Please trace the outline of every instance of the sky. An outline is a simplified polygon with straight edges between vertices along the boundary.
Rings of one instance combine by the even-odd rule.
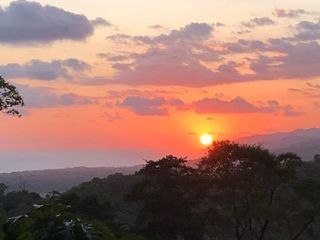
[[[0,75],[16,86],[24,98],[26,106],[21,109],[22,118],[0,115],[0,172],[80,166],[119,166],[141,164],[147,159],[154,159],[170,154],[196,159],[206,154],[206,149],[199,141],[200,134],[209,133],[216,139],[236,139],[243,136],[288,131],[300,128],[320,127],[320,2],[316,0],[240,0],[217,1],[207,0],[164,0],[160,1],[140,0],[76,0],[60,0],[16,1],[0,0]]]

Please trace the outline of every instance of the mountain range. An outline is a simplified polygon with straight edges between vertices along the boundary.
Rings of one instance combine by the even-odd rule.
[[[131,174],[139,170],[142,167],[137,165],[138,166],[124,167],[99,167],[95,168],[79,167],[74,168],[54,169],[48,170],[26,171],[7,173],[0,173],[0,182],[8,186],[8,191],[21,190],[26,190],[34,192],[43,193],[47,193],[54,190],[57,191],[62,192],[67,190],[74,186],[76,186],[83,182],[89,181],[96,177],[100,178],[104,178],[108,176],[116,173]]]
[[[298,129],[294,131],[290,132],[286,132],[270,134],[260,135],[255,135],[241,138],[237,140],[237,142],[249,144],[259,144],[278,154],[286,152],[293,152],[298,154],[304,161],[312,160],[315,154],[320,154],[320,128],[312,128],[310,129]]]

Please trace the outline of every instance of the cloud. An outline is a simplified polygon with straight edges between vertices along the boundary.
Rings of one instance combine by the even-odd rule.
[[[112,24],[103,18],[100,17],[96,18],[97,19],[91,21],[92,25],[95,26],[112,26]]]
[[[113,64],[113,68],[119,70],[120,74],[113,79],[112,83],[117,83],[131,85],[178,85],[197,86],[206,85],[211,81],[213,74],[212,72],[200,63],[198,58],[190,52],[190,49],[180,49],[180,47],[176,47],[175,49],[163,49],[153,48],[144,53],[136,55],[133,64]]]
[[[52,89],[43,87],[32,87],[25,85],[17,85],[17,88],[23,97],[24,99],[26,108],[46,108],[64,106],[82,105],[97,104],[98,100],[95,98],[82,96],[71,93],[62,94],[58,94],[54,93]]]
[[[224,46],[229,52],[230,53],[247,53],[259,51],[268,51],[272,50],[269,44],[259,40],[251,40],[239,39],[238,41],[224,44]]]
[[[223,73],[230,63],[223,64],[218,70],[216,74],[202,64],[202,62],[215,62],[221,59],[220,54],[205,43],[211,38],[214,30],[214,26],[204,23],[192,23],[184,27],[173,31],[168,34],[162,34],[154,37],[140,36],[131,37],[127,35],[121,35],[113,36],[112,40],[120,42],[127,41],[133,41],[139,44],[145,44],[148,48],[144,53],[135,53],[128,56],[131,61],[128,63],[119,63],[115,60],[111,65],[120,73],[110,83],[118,84],[139,85],[176,85],[203,86],[207,85],[215,79],[220,78],[224,79]]]
[[[207,98],[201,99],[190,104],[190,108],[194,111],[199,114],[241,114],[264,113],[272,113],[279,114],[286,116],[299,116],[305,113],[297,111],[290,105],[281,106],[278,101],[274,100],[270,100],[265,103],[258,105],[249,102],[243,98],[238,96],[231,100],[223,100],[216,98]]]
[[[278,108],[279,104],[275,101],[269,101],[266,106],[260,107],[256,106],[251,103],[240,97],[237,97],[229,101],[221,100],[217,98],[206,98],[196,101],[191,104],[192,109],[197,113],[201,114],[216,113],[270,113],[275,112]]]
[[[299,89],[295,88],[289,88],[288,90],[294,93],[297,93],[303,95],[304,97],[319,98],[320,96],[320,85],[318,84],[313,84],[309,82],[306,83],[307,87],[308,88],[303,88]]]
[[[306,14],[307,12],[305,10],[301,9],[290,9],[276,8],[275,10],[274,8],[273,15],[277,16],[275,17],[284,18],[297,18],[301,16],[302,14]]]
[[[296,25],[296,28],[298,32],[295,36],[296,39],[298,40],[305,41],[316,40],[320,39],[320,21],[316,22],[304,21],[302,21]]]
[[[288,105],[284,107],[283,111],[283,115],[286,116],[292,117],[296,116],[300,116],[304,114],[304,112],[300,111],[293,110],[295,109],[290,105]]]
[[[218,98],[204,98],[193,102],[189,104],[184,103],[184,101],[177,99],[166,99],[162,97],[151,97],[131,96],[127,96],[122,101],[118,101],[116,105],[121,108],[125,108],[138,115],[145,116],[165,116],[169,115],[169,109],[173,107],[180,111],[187,110],[191,110],[198,114],[251,114],[255,113],[272,114],[279,114],[285,116],[299,116],[303,114],[303,112],[295,110],[291,105],[281,105],[277,100],[271,100],[254,104],[241,97],[236,97],[231,100],[222,100]],[[206,116],[206,119],[212,122],[213,118]]]
[[[184,43],[189,44],[200,41],[206,39],[210,37],[214,30],[214,26],[206,23],[192,23],[177,30],[173,30],[168,34],[162,34],[155,37],[143,36],[132,36],[124,34],[118,34],[107,37],[107,39],[122,43],[130,40],[136,43],[154,45],[162,44],[165,45],[172,45],[184,42]]]
[[[118,106],[129,110],[138,115],[145,116],[165,116],[169,114],[169,107],[173,107],[171,106],[178,107],[184,105],[184,104],[181,100],[177,99],[167,99],[160,97],[149,98],[145,97],[137,96],[128,96],[122,101],[117,103]]]
[[[88,20],[86,16],[66,11],[60,8],[48,5],[44,6],[36,2],[21,0],[11,2],[9,6],[3,9],[0,6],[0,42],[11,44],[15,44],[19,43],[23,44],[46,43],[50,43],[59,40],[83,40],[93,34],[94,26],[103,24],[105,25],[109,23],[101,18],[92,21]]]
[[[127,43],[132,40],[133,40],[133,37],[127,34],[124,34],[120,33],[122,34],[117,34],[109,36],[106,37],[107,40],[111,40],[118,43]]]
[[[192,23],[184,27],[179,29],[180,30],[175,30],[171,31],[168,35],[161,35],[156,37],[152,39],[151,40],[152,43],[158,43],[167,44],[181,42],[200,41],[198,40],[206,39],[212,35],[214,28],[213,26],[206,23]]]
[[[217,42],[214,38],[215,25],[204,23],[192,23],[177,30],[173,30],[167,34],[162,34],[155,36],[132,36],[124,34],[113,35],[108,38],[118,43],[144,45],[139,52],[130,52],[113,55],[100,53],[100,56],[107,60],[116,72],[114,77],[105,82],[105,84],[121,84],[133,86],[149,85],[160,86],[176,86],[201,87],[240,82],[264,80],[291,79],[305,79],[320,76],[320,46],[318,42],[302,40],[294,35],[281,38],[273,38],[264,40],[242,39],[232,42]],[[254,18],[249,22],[255,26],[272,25],[276,23],[270,18],[263,17],[261,18]],[[318,23],[301,22],[298,28],[318,31]]]
[[[302,79],[319,76],[320,72],[320,45],[316,42],[304,42],[292,43],[283,39],[271,39],[266,42],[258,41],[251,41],[243,40],[225,45],[226,49],[223,56],[225,59],[231,54],[235,54],[248,53],[245,59],[234,61],[224,61],[220,53],[204,45],[185,47],[188,45],[168,46],[166,48],[156,47],[152,47],[144,53],[133,55],[133,63],[114,63],[113,67],[120,72],[110,83],[116,83],[130,85],[176,85],[194,87],[211,86],[219,84],[238,82],[261,80],[292,79]],[[240,69],[245,63],[251,72],[241,72]],[[216,63],[214,68],[210,68],[203,64],[203,62],[209,63],[212,62]],[[256,56],[250,57],[252,53],[256,53]],[[269,52],[278,53],[272,56]]]
[[[307,82],[307,86],[308,86],[314,89],[319,89],[320,91],[320,84],[313,84],[309,82]]]
[[[242,26],[252,29],[256,27],[264,26],[275,25],[276,23],[271,18],[267,17],[257,17],[255,18],[254,18],[247,22],[243,22],[242,25]]]
[[[150,29],[157,30],[166,30],[166,28],[161,25],[157,24],[148,26]]]
[[[128,54],[114,54],[102,53],[98,53],[97,56],[104,59],[108,61],[115,62],[119,62],[126,61],[130,59],[130,55]]]
[[[270,80],[275,79],[303,79],[315,77],[320,74],[320,45],[316,42],[305,42],[301,43],[293,44],[285,40],[279,39],[271,39],[269,42],[273,51],[280,53],[282,55],[273,57],[262,55],[260,55],[257,59],[252,61],[250,64],[251,69],[256,72],[256,79]]]
[[[253,74],[245,76],[242,74],[242,78],[234,78],[238,80],[244,79],[244,81],[257,80],[295,79],[304,79],[316,77],[320,74],[320,44],[314,41],[306,42],[293,42],[287,39],[282,38],[278,39],[270,39],[265,42],[261,42],[253,46],[251,41],[242,41],[226,44],[227,50],[230,54],[247,53],[249,57],[244,58]],[[255,56],[252,57],[248,54],[253,54],[254,52]],[[275,53],[272,55],[269,53]]]
[[[90,65],[83,61],[78,59],[70,58],[71,59],[59,60],[52,60],[51,62],[47,62],[40,60],[35,59],[28,62],[24,64],[20,64],[12,63],[4,65],[0,65],[0,74],[7,78],[25,78],[43,80],[54,80],[58,78],[73,79],[69,72],[82,72],[90,69]]]

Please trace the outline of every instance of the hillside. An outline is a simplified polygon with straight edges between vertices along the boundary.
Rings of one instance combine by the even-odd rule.
[[[287,152],[294,152],[298,154],[302,159],[307,161],[312,160],[314,155],[320,152],[320,128],[313,128],[309,129],[300,129],[290,132],[276,133],[272,134],[260,135],[255,135],[241,138],[236,141],[243,143],[252,144],[260,144],[274,152],[278,153]]]
[[[46,193],[54,190],[62,192],[67,190],[74,186],[78,185],[83,182],[90,181],[92,178],[97,177],[103,178],[109,175],[117,173],[129,174],[133,173],[141,168],[141,166],[134,166],[130,167],[106,167],[90,168],[82,167],[59,169],[50,170],[28,171],[5,173],[0,173],[0,182],[5,183],[9,187],[8,191],[18,190],[25,189],[36,192],[41,193]]]

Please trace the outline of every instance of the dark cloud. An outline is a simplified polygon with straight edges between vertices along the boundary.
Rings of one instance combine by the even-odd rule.
[[[17,85],[18,90],[19,90],[24,98],[25,103],[27,108],[44,108],[64,106],[83,105],[93,104],[97,104],[98,100],[94,98],[81,96],[71,93],[63,94],[58,94],[54,93],[52,89],[48,88],[40,87],[32,87],[25,85]]]
[[[94,27],[95,25],[108,24],[108,22],[101,18],[91,21],[89,20],[83,15],[72,13],[56,7],[47,5],[43,6],[36,2],[19,0],[13,2],[7,7],[3,9],[0,7],[0,42],[11,44],[15,44],[19,43],[23,44],[36,43],[49,43],[54,41],[67,39],[72,40],[83,40],[93,34]]]
[[[273,11],[273,15],[280,18],[297,18],[301,16],[302,15],[308,13],[304,10],[302,9],[287,9],[277,8]]]
[[[169,107],[173,107],[171,106],[178,107],[184,105],[184,104],[181,100],[177,99],[166,99],[162,97],[158,97],[150,98],[138,96],[128,96],[122,101],[117,103],[118,106],[129,110],[138,115],[147,116],[165,116],[169,114]]]
[[[54,60],[50,62],[47,62],[39,60],[32,60],[25,64],[20,64],[12,63],[4,65],[0,65],[0,74],[7,78],[25,78],[43,80],[54,80],[60,78],[72,79],[72,76],[70,75],[70,71],[82,72],[90,69],[90,65],[83,61],[73,58],[63,60]]]

